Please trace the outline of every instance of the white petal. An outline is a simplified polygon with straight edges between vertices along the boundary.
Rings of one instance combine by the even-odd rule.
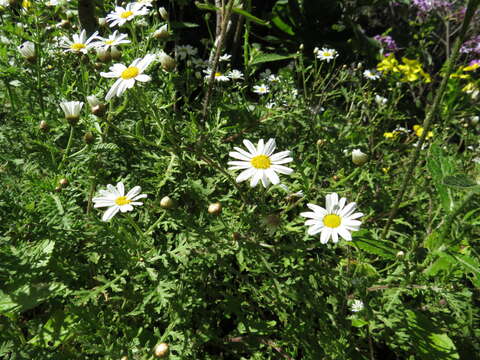
[[[339,210],[343,209],[343,206],[344,208],[346,202],[346,198],[345,197],[341,197],[343,198],[340,198],[340,200],[338,204],[338,208]]]
[[[145,74],[141,74],[137,76],[136,75],[135,80],[142,82],[147,82],[151,80],[151,77]]]
[[[227,164],[232,166],[244,168],[249,168],[253,166],[249,163],[251,162],[241,161],[229,161]]]
[[[272,162],[275,161],[277,161],[289,156],[290,155],[290,151],[287,150],[287,151],[278,152],[278,153],[271,155],[271,158]]]
[[[125,193],[124,186],[123,182],[118,182],[117,185],[117,190],[120,195],[120,196],[124,196]]]
[[[102,217],[102,221],[108,221],[119,211],[119,207],[117,206],[113,206],[106,210]]]
[[[251,187],[255,187],[263,176],[263,171],[261,170],[257,170],[255,169],[254,173],[251,179],[250,185]]]
[[[356,203],[354,202],[347,204],[339,214],[342,217],[347,217],[352,214],[356,207]]]
[[[115,204],[115,202],[113,201],[95,201],[95,199],[93,199],[91,200],[95,203],[94,208],[107,207],[114,206]]]
[[[237,178],[236,177],[236,182],[239,183],[244,181],[248,179],[255,174],[256,170],[254,168],[250,168],[246,170],[245,170],[239,174]]]
[[[363,216],[364,216],[364,214],[360,212],[347,216],[349,217],[345,217],[349,220],[351,220],[359,218]]]
[[[335,206],[337,205],[338,201],[338,195],[335,193],[331,193],[326,196],[326,209],[328,213],[332,213]]]
[[[278,165],[288,163],[293,161],[293,158],[289,157],[286,158],[285,158],[278,160],[272,161],[273,164]]]
[[[238,147],[234,147],[234,151],[235,150],[241,154],[242,155],[243,155],[249,160],[256,155],[254,153],[251,153],[251,154],[246,151],[245,150]]]
[[[272,184],[277,185],[280,181],[280,180],[277,174],[270,168],[265,170],[265,174],[271,182]]]
[[[143,198],[147,198],[149,196],[146,194],[141,194],[139,195],[138,195],[130,199],[131,201],[135,201]]]
[[[314,204],[308,203],[307,206],[309,208],[316,213],[317,216],[322,216],[322,217],[326,215],[327,213],[327,211],[322,207]]]
[[[337,243],[338,241],[338,235],[336,227],[335,229],[332,229],[331,234],[332,239],[333,243]]]
[[[250,161],[252,157],[248,157],[245,155],[238,152],[229,152],[229,156],[236,159],[244,161],[250,162]]]
[[[110,192],[111,193],[115,195],[115,198],[119,197],[120,196],[121,196],[118,191],[117,188],[110,184],[109,185],[108,183],[107,188]]]
[[[272,139],[269,139],[265,146],[265,147],[264,151],[265,155],[270,156],[272,155],[276,147],[275,139],[271,138]]]
[[[307,235],[315,235],[323,230],[323,225],[321,224],[316,224],[308,229],[307,233],[309,234]]]
[[[271,168],[272,169],[277,172],[282,174],[289,175],[294,171],[293,169],[286,167],[282,165],[272,165]]]
[[[269,186],[270,182],[270,181],[266,174],[266,171],[262,171],[263,173],[261,178],[262,186],[263,184],[264,188],[267,188]]]
[[[256,154],[256,149],[254,145],[248,140],[244,139],[246,140],[243,140],[243,144],[244,144],[251,154],[256,155],[257,153]]]
[[[257,148],[256,155],[264,154],[264,150],[265,146],[264,141],[263,139],[260,139],[257,145]]]
[[[308,219],[310,220],[306,220],[304,225],[306,226],[321,225],[322,225],[323,228],[323,226],[321,222],[320,223],[318,219]]]
[[[341,226],[337,228],[338,234],[344,239],[348,241],[351,241],[352,239],[350,232],[343,226]]]
[[[139,186],[135,186],[126,194],[127,199],[131,199],[137,195],[141,192],[141,187]]]
[[[328,241],[331,235],[331,229],[326,227],[324,227],[321,234],[320,240],[322,244],[326,244]]]
[[[128,211],[132,211],[133,210],[133,206],[129,204],[124,205],[120,206],[120,210],[123,214],[124,213]]]

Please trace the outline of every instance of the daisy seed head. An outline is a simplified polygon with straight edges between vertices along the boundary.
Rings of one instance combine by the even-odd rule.
[[[169,345],[166,343],[162,342],[162,343],[157,344],[154,349],[154,353],[155,357],[159,358],[163,358],[167,356],[169,352]]]

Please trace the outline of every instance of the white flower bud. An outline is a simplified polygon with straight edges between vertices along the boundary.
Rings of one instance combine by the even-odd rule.
[[[219,215],[222,211],[222,207],[221,203],[217,202],[209,205],[208,209],[208,213],[215,215]]]
[[[163,51],[158,54],[158,59],[163,69],[168,72],[174,70],[176,66],[176,64],[175,60],[164,52]]]
[[[28,61],[33,63],[34,62],[35,62],[36,57],[35,46],[33,42],[27,41],[26,41],[18,47],[18,50],[22,56],[23,57]]]
[[[171,209],[174,207],[174,203],[173,199],[172,199],[168,196],[164,196],[160,201],[160,206],[165,209]]]
[[[169,347],[167,343],[160,343],[155,346],[154,351],[155,357],[162,358],[166,357],[168,355],[169,351]]]
[[[167,10],[163,7],[160,7],[159,11],[160,15],[164,21],[168,21],[168,14]]]
[[[168,30],[168,25],[166,24],[162,26],[152,34],[153,37],[160,40],[164,40],[169,38],[170,36],[170,34]]]
[[[364,153],[360,150],[358,149],[354,149],[352,152],[352,162],[356,165],[360,166],[364,164],[368,161],[368,155]]]

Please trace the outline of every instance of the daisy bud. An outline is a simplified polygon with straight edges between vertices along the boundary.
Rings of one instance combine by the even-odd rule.
[[[474,126],[475,126],[479,123],[480,117],[478,116],[472,116],[470,119],[471,124]]]
[[[339,181],[340,179],[340,177],[336,175],[334,175],[333,178],[334,181]]]
[[[365,164],[368,160],[368,155],[364,153],[360,150],[358,149],[354,149],[352,152],[352,162],[356,165],[361,166]]]
[[[160,15],[164,21],[168,21],[168,13],[164,7],[160,7],[159,10]]]
[[[301,51],[305,50],[304,49],[304,44],[302,44],[304,43],[300,44],[299,49]]]
[[[324,139],[319,139],[318,141],[317,139],[316,145],[319,147],[323,146],[326,142],[326,140]]]
[[[81,110],[83,106],[84,102],[74,101],[65,101],[60,103],[60,106],[64,112],[66,120],[70,123],[69,124],[73,126],[76,125],[79,119]]]
[[[165,40],[169,38],[170,36],[170,34],[168,30],[168,25],[166,24],[162,26],[159,29],[154,32],[152,36],[157,39],[161,40]]]
[[[94,142],[95,138],[92,132],[91,133],[90,131],[85,133],[83,139],[86,144],[90,144]]]
[[[219,215],[222,211],[222,207],[221,203],[217,202],[209,205],[208,209],[208,213],[214,215]]]
[[[396,257],[400,258],[404,256],[406,254],[404,252],[400,250],[400,251],[397,252]]]
[[[49,130],[49,126],[47,122],[43,120],[42,120],[39,125],[39,129],[44,132],[47,132]]]
[[[66,29],[70,27],[71,23],[69,20],[63,20],[59,22],[56,26],[63,29]]]
[[[87,100],[91,108],[91,113],[98,117],[102,117],[105,115],[106,111],[106,105],[100,102],[100,100],[94,95],[90,95],[92,96],[87,96]]]
[[[119,360],[128,360],[128,356],[124,356]]]
[[[175,205],[173,199],[172,199],[168,196],[164,196],[160,201],[160,206],[165,209],[172,209],[174,206]]]
[[[107,49],[99,47],[96,50],[97,57],[100,61],[105,63],[110,61],[111,59],[111,55],[108,51]]]
[[[23,57],[28,61],[31,63],[34,63],[36,59],[35,46],[33,42],[27,41],[18,47],[18,50],[22,56]]]
[[[107,25],[106,18],[98,18],[98,25],[102,27]]]
[[[63,189],[62,188],[59,184],[58,186],[56,186],[54,190],[56,191],[54,192],[59,192]]]
[[[97,70],[101,70],[103,68],[103,64],[99,62],[95,62],[94,64],[94,68]]]
[[[156,345],[154,349],[154,353],[155,357],[162,358],[166,357],[168,355],[169,351],[169,347],[167,343],[160,343]]]
[[[176,65],[176,64],[175,60],[164,52],[162,51],[159,55],[158,53],[158,58],[162,67],[165,71],[169,72],[175,69]]]
[[[65,178],[63,178],[59,180],[59,185],[63,187],[66,187],[69,183],[67,179]]]
[[[122,53],[117,47],[113,46],[112,45],[110,52],[111,58],[114,60],[119,60],[121,58],[122,54]]]

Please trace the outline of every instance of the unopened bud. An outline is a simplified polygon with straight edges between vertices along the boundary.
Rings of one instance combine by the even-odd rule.
[[[320,147],[324,145],[326,142],[326,140],[324,139],[318,139],[316,143],[316,145]]]
[[[336,175],[334,175],[333,178],[334,181],[339,181],[340,179],[340,177]]]
[[[58,186],[56,186],[54,190],[56,191],[54,192],[59,192],[63,189],[62,188],[59,184]]]
[[[154,349],[154,355],[159,358],[163,358],[169,355],[169,347],[167,343],[160,343],[156,345]]]
[[[66,187],[69,183],[67,179],[65,178],[63,178],[59,180],[59,185],[63,187]]]
[[[399,258],[404,256],[406,254],[404,252],[400,250],[400,251],[397,252],[396,257],[400,257]]]
[[[160,7],[159,10],[160,15],[164,21],[168,21],[168,14],[167,10],[163,7]]]
[[[90,131],[85,133],[83,138],[85,143],[90,144],[94,142],[95,138],[92,132],[91,133]]]
[[[208,209],[208,213],[215,215],[219,215],[222,211],[222,207],[221,203],[217,202],[209,205]]]
[[[96,49],[97,58],[100,59],[98,60],[105,63],[110,61],[112,57],[111,56],[111,55],[107,49],[99,47],[99,48]]]
[[[162,67],[165,71],[169,72],[175,69],[176,65],[176,64],[175,60],[164,52],[162,51],[158,56],[158,58]]]
[[[44,132],[47,132],[49,130],[49,126],[47,122],[43,120],[42,120],[39,125],[39,129]]]
[[[111,58],[114,60],[118,60],[122,57],[122,53],[117,47],[113,46],[112,45],[110,52]]]
[[[480,117],[480,116],[472,116],[470,119],[471,124],[474,126],[475,126],[479,123]]]
[[[98,117],[102,117],[105,115],[106,111],[106,105],[101,103],[97,105],[92,107],[91,110],[92,114],[93,114]]]
[[[105,26],[107,25],[106,18],[98,18],[98,25],[101,26]]]
[[[35,45],[33,42],[27,41],[26,41],[18,47],[18,51],[20,52],[21,56],[25,58],[28,62],[33,63],[35,63],[36,59]]]
[[[160,206],[165,209],[171,209],[174,207],[174,203],[173,199],[172,199],[168,196],[164,196],[160,201]]]
[[[169,38],[170,36],[170,34],[168,30],[168,25],[166,24],[162,26],[152,34],[153,37],[160,40],[165,40]]]
[[[364,153],[360,150],[358,149],[354,149],[352,152],[352,162],[356,165],[361,166],[365,164],[368,160],[368,155]]]

